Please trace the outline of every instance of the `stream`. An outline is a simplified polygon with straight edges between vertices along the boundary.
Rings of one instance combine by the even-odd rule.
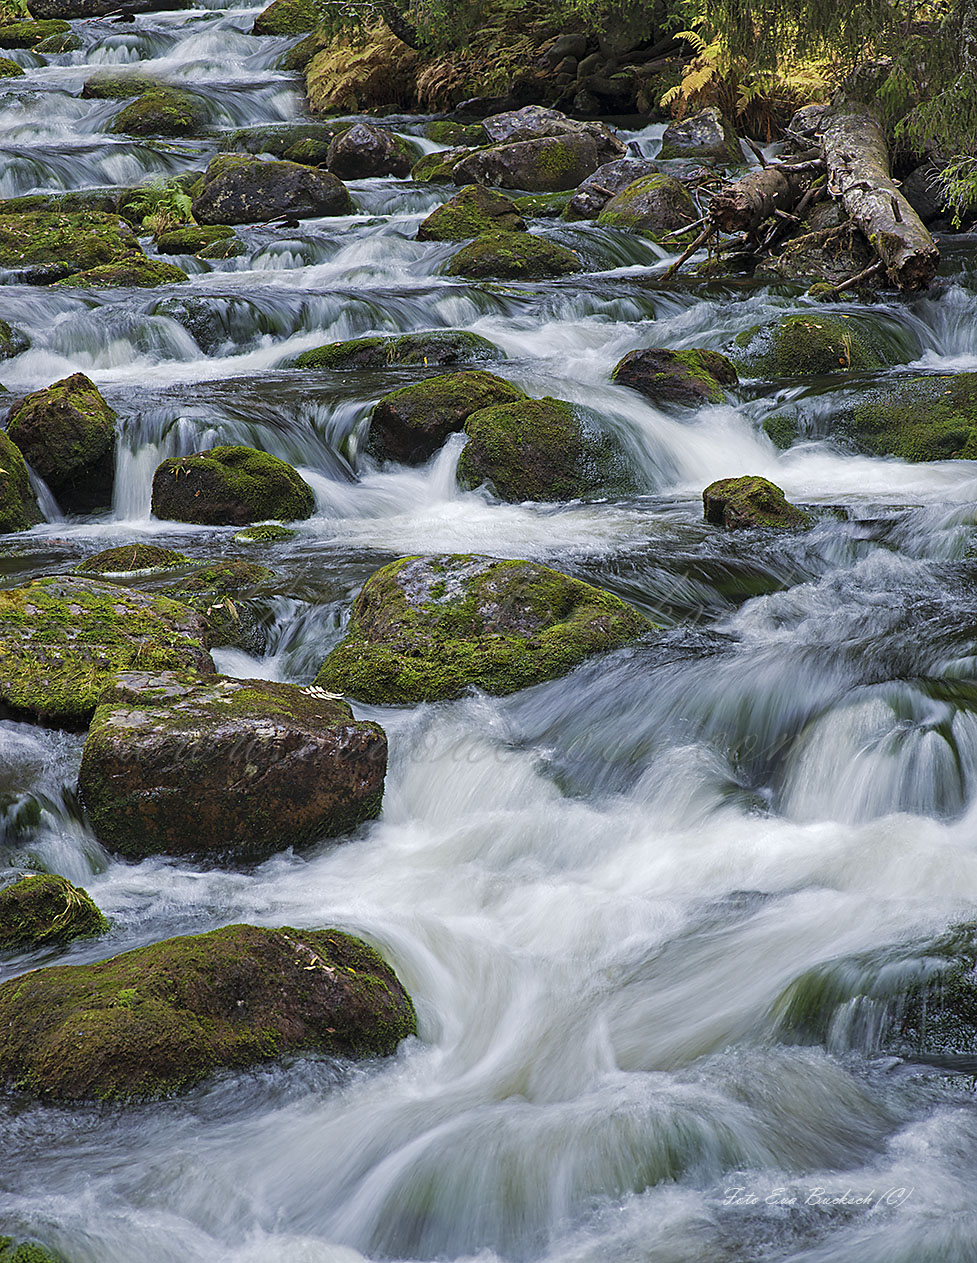
[[[346,1263],[384,1259],[503,1263],[952,1263],[977,1258],[977,1125],[972,1080],[878,1055],[856,1032],[826,1049],[778,1039],[775,1001],[806,969],[973,919],[977,884],[977,469],[963,460],[917,465],[850,454],[819,435],[818,420],[879,373],[743,385],[735,403],[662,411],[609,379],[614,363],[636,346],[724,347],[737,332],[812,307],[801,286],[726,282],[659,288],[665,251],[621,230],[541,219],[532,228],[581,252],[586,274],[538,284],[470,282],[441,275],[453,245],[415,241],[417,223],[455,190],[402,179],[350,181],[355,215],[238,230],[248,252],[224,263],[178,257],[191,283],[158,289],[82,291],[5,284],[0,315],[29,334],[31,348],[0,366],[7,403],[79,370],[94,379],[123,426],[112,514],[53,520],[2,542],[3,584],[69,569],[89,553],[133,541],[265,562],[279,577],[263,602],[264,654],[215,650],[221,672],[308,684],[341,633],[352,598],[375,569],[408,552],[468,552],[535,559],[618,593],[663,626],[663,632],[522,693],[406,708],[353,707],[387,729],[391,755],[383,814],[348,840],[277,855],[251,870],[222,870],[161,857],[130,864],[111,858],[88,829],[74,789],[84,735],[0,721],[0,877],[41,866],[86,887],[113,925],[107,938],[0,959],[0,979],[46,964],[87,962],[167,937],[238,923],[348,929],[378,947],[416,1001],[420,1034],[386,1062],[351,1065],[313,1058],[212,1077],[181,1098],[130,1106],[55,1107],[0,1097],[0,1231],[38,1238],[75,1263]],[[105,132],[120,103],[78,96],[92,68],[132,65],[208,96],[220,130],[299,119],[303,101],[297,78],[274,67],[292,41],[248,34],[260,7],[194,10],[72,24],[84,47],[55,57],[10,52],[27,71],[0,96],[0,196],[127,183],[204,167],[220,140],[151,142]],[[431,368],[338,374],[285,368],[299,352],[342,338],[444,328],[476,331],[509,355],[489,368],[527,391],[593,406],[636,452],[643,494],[613,502],[511,505],[455,486],[460,434],[423,467],[376,466],[361,452],[372,403]],[[149,515],[152,474],[160,460],[222,443],[255,445],[295,465],[317,494],[317,512],[288,541],[257,547],[233,542],[233,530],[157,521]],[[823,310],[868,322],[904,353],[890,373],[977,370],[977,265],[965,242],[945,250],[939,290],[898,301],[829,303]],[[818,517],[811,531],[725,533],[702,523],[701,490],[714,478],[763,474]],[[811,437],[782,453],[761,426],[786,401],[799,401]],[[661,126],[622,134],[653,157]],[[425,119],[393,115],[385,124],[416,138]]]

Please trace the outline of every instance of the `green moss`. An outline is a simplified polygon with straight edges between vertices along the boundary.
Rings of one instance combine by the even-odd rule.
[[[568,275],[583,271],[583,265],[576,253],[558,244],[524,232],[493,232],[482,234],[450,258],[446,271],[450,276],[523,280],[533,280]]]
[[[737,334],[729,353],[739,366],[767,376],[795,376],[878,369],[883,366],[883,359],[870,337],[858,325],[841,318],[812,313],[785,317],[777,325],[767,329],[757,326]]]
[[[500,696],[564,674],[591,654],[617,648],[649,629],[645,618],[614,595],[525,560],[496,561],[461,554],[434,558],[403,558],[373,574],[354,602],[346,639],[326,658],[315,683],[376,704],[405,705],[457,697],[472,686]]]
[[[767,479],[756,475],[716,480],[703,491],[704,518],[708,523],[731,529],[742,529],[760,527],[784,529],[800,529],[812,525],[812,518],[801,509],[787,501],[783,491]]]
[[[329,37],[324,31],[314,31],[301,40],[281,56],[277,64],[278,69],[290,72],[303,72],[316,55],[328,48],[331,42]]]
[[[525,230],[525,224],[512,202],[507,198],[480,185],[471,184],[464,187],[446,203],[432,211],[420,224],[417,234],[418,240],[457,241],[471,239],[484,233],[496,231],[510,232]]]
[[[253,25],[252,33],[256,35],[269,36],[286,36],[303,34],[315,31],[322,19],[314,0],[275,0],[258,16]]]
[[[232,228],[222,225],[212,225],[206,226],[194,225],[169,231],[162,234],[156,239],[156,248],[160,254],[196,254],[211,244],[228,239],[235,239],[235,234]]]
[[[233,237],[216,241],[200,249],[196,255],[197,259],[222,261],[232,258],[241,256],[248,253],[248,247],[239,238]]]
[[[712,350],[697,348],[676,351],[651,347],[628,353],[614,368],[611,380],[637,390],[656,403],[669,402],[697,405],[723,402],[726,397],[726,387],[737,384],[738,378],[736,369],[726,357]]]
[[[444,119],[428,121],[424,129],[425,136],[436,143],[452,146],[479,147],[488,144],[488,138],[482,124],[463,124]]]
[[[160,81],[131,69],[104,69],[96,72],[85,81],[81,94],[84,99],[132,99],[150,91],[157,90],[166,86]]]
[[[50,34],[33,46],[32,53],[43,55],[57,55],[81,49],[83,44],[79,36],[72,31]]]
[[[32,48],[47,37],[71,32],[71,28],[67,21],[51,19],[53,20],[28,20],[0,25],[0,48]]]
[[[45,946],[52,943],[63,943],[76,938],[97,936],[107,931],[108,923],[86,891],[74,886],[63,877],[45,874],[28,876],[0,890],[0,949]]]
[[[9,58],[4,57],[0,57],[0,78],[24,76],[25,70],[16,62]]]
[[[0,267],[15,270],[36,267],[44,269],[43,279],[52,280],[122,258],[139,251],[138,243],[129,227],[116,215],[90,211],[59,212],[29,211],[0,214]]]
[[[4,320],[0,319],[0,360],[14,357],[29,348],[31,340],[20,330],[11,326]]]
[[[363,942],[334,930],[263,929],[236,924],[204,934],[166,940],[92,965],[61,966],[35,971],[0,986],[0,1070],[6,1082],[39,1097],[62,1101],[156,1097],[187,1088],[218,1068],[243,1068],[293,1052],[306,1051],[346,1057],[391,1055],[401,1040],[416,1032],[416,1017],[409,997],[382,958]]]
[[[278,524],[262,524],[251,526],[242,531],[235,533],[234,540],[241,543],[265,543],[282,541],[293,538],[296,532]]]
[[[185,90],[166,87],[157,87],[145,92],[120,111],[112,120],[108,130],[117,134],[138,135],[182,136],[198,132],[208,119],[207,101],[197,94]]]
[[[612,227],[643,231],[653,239],[672,233],[695,222],[700,217],[691,196],[680,182],[668,174],[654,173],[638,178],[608,201],[595,221],[599,227]],[[673,248],[684,243],[682,239],[669,238]]]
[[[473,151],[466,148],[457,148],[424,155],[411,167],[410,178],[416,182],[440,182],[451,183],[454,166]]]
[[[573,195],[575,190],[535,194],[518,197],[513,199],[513,203],[520,214],[527,218],[557,218],[562,215]]]
[[[84,560],[74,569],[79,573],[110,575],[140,573],[164,570],[170,568],[191,565],[191,559],[178,551],[150,544],[137,543],[104,550]]]
[[[635,490],[634,476],[624,451],[613,435],[602,430],[586,411],[564,401],[546,398],[496,406],[473,413],[464,424],[469,439],[456,468],[459,485],[468,490],[486,482],[501,499],[512,502],[570,500],[593,495],[623,494]]]
[[[893,455],[912,462],[955,459],[977,460],[977,373],[920,377],[862,395],[854,406],[844,412],[836,431],[865,451],[875,455]]]
[[[0,1235],[0,1263],[64,1263],[63,1258],[36,1242],[17,1241],[13,1238]]]
[[[782,450],[789,449],[798,438],[798,423],[796,417],[781,413],[777,413],[763,421],[763,430],[775,445]]]
[[[294,362],[296,367],[312,369],[379,369],[395,365],[447,365],[458,363],[501,360],[506,358],[505,353],[484,337],[467,331],[440,330],[397,336],[377,336],[333,343],[301,353]]]
[[[0,533],[19,532],[30,528],[43,520],[37,500],[31,487],[27,467],[21,452],[4,432],[0,432]]]
[[[180,591],[186,594],[241,594],[275,577],[275,571],[258,563],[237,559],[226,559],[208,564],[180,582]]]
[[[182,521],[216,525],[242,525],[250,521],[276,520],[287,521],[309,518],[315,509],[315,499],[311,488],[290,465],[269,454],[241,446],[223,446],[185,457],[168,459],[159,466],[154,477],[152,507],[156,516]]]
[[[284,151],[283,158],[287,161],[298,163],[304,165],[325,166],[328,160],[329,140],[315,138],[307,138],[297,141]]]
[[[177,266],[138,254],[122,260],[97,266],[69,276],[55,283],[54,287],[77,288],[151,288],[178,283],[186,283],[189,279],[187,274]]]

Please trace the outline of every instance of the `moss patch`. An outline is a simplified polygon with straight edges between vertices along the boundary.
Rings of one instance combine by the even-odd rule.
[[[160,254],[196,254],[209,245],[229,239],[235,239],[235,234],[232,228],[222,225],[194,226],[177,229],[161,234],[156,241],[156,248]]]
[[[80,95],[87,99],[131,99],[166,86],[161,81],[133,70],[119,69],[104,69],[96,72],[85,81]]]
[[[207,122],[209,110],[206,100],[198,94],[184,90],[160,86],[145,92],[120,111],[111,122],[109,130],[117,134],[138,135],[181,136],[195,133]]]
[[[159,518],[214,525],[239,525],[269,519],[284,521],[306,519],[314,513],[315,499],[311,488],[290,465],[271,455],[244,446],[222,446],[189,456],[165,460],[157,469],[153,482],[152,509]]]
[[[912,462],[955,459],[977,460],[977,372],[920,377],[861,395],[854,407],[846,410],[839,421],[836,432],[870,454],[896,456]]]
[[[882,368],[884,360],[868,335],[856,325],[842,318],[805,314],[786,317],[770,329],[757,326],[738,334],[728,352],[738,365],[757,374],[771,377],[810,375]]]
[[[451,182],[454,168],[457,163],[474,151],[460,147],[424,155],[418,159],[411,168],[410,177],[414,182]]]
[[[726,397],[726,387],[737,384],[738,378],[736,369],[726,357],[715,351],[692,348],[681,351],[672,351],[661,348],[648,348],[628,353],[615,367],[611,376],[614,381],[637,390],[654,402],[673,402],[692,405],[723,402]]]
[[[249,526],[244,530],[236,533],[233,538],[236,542],[245,543],[265,543],[282,541],[293,538],[296,532],[280,525],[271,523]]]
[[[56,1254],[38,1243],[31,1241],[18,1241],[13,1238],[5,1236],[0,1236],[0,1263],[64,1263],[62,1256]]]
[[[97,936],[107,931],[108,923],[86,891],[75,886],[60,876],[45,874],[28,876],[0,890],[0,949],[43,946],[53,943],[63,943],[76,938]]]
[[[450,241],[467,240],[492,231],[510,232],[525,230],[525,224],[512,201],[500,194],[475,184],[464,187],[446,203],[432,211],[419,226],[417,236],[419,240]]]
[[[494,231],[482,234],[451,257],[446,270],[450,276],[523,280],[535,280],[569,275],[583,271],[583,264],[576,253],[556,243],[525,232],[504,232]]]
[[[5,433],[0,432],[0,533],[19,532],[30,528],[43,520],[37,500],[31,487],[27,467],[22,454]]]
[[[556,192],[527,195],[514,198],[513,202],[519,214],[527,218],[558,218],[564,213],[575,191],[560,191]]]
[[[86,559],[75,568],[77,573],[116,575],[162,571],[170,568],[191,565],[191,559],[178,551],[150,544],[136,543],[104,550]]]
[[[49,20],[28,20],[0,25],[0,48],[32,48],[41,41],[53,35],[70,33],[71,29],[68,22],[57,19]]]
[[[252,28],[252,34],[264,36],[286,36],[303,34],[315,31],[319,24],[321,16],[313,0],[274,0],[256,19]]]
[[[601,227],[616,227],[642,231],[655,238],[674,232],[695,222],[700,217],[691,196],[682,184],[672,176],[659,173],[644,176],[633,182],[607,202],[597,218],[597,225]]]
[[[13,270],[34,269],[38,270],[37,280],[53,280],[141,252],[131,228],[117,215],[91,211],[55,212],[41,210],[0,214],[0,267]]]
[[[767,479],[757,476],[744,476],[719,480],[709,485],[703,492],[704,519],[710,524],[724,527],[729,530],[762,527],[785,529],[797,529],[810,526],[813,520],[807,513],[787,501],[783,491]]]
[[[25,73],[24,69],[16,62],[9,58],[4,57],[0,57],[0,78],[15,77],[23,76]]]
[[[164,262],[139,254],[119,261],[100,265],[69,276],[57,282],[55,287],[78,288],[153,288],[165,285],[187,282],[189,278],[185,272],[174,264]]]

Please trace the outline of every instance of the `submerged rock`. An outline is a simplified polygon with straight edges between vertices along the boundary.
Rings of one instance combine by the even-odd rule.
[[[551,192],[574,189],[601,165],[596,144],[591,135],[580,133],[515,142],[477,150],[455,162],[450,176],[457,185],[477,183],[531,192]]]
[[[610,199],[642,178],[659,173],[656,164],[648,159],[628,157],[622,157],[605,163],[579,185],[568,202],[563,214],[564,219],[576,221],[596,218]]]
[[[407,177],[421,153],[416,147],[388,130],[369,123],[359,122],[336,135],[328,147],[327,164],[330,171],[341,179],[359,179],[384,176]]]
[[[861,392],[854,404],[844,408],[836,422],[836,433],[871,455],[892,455],[912,462],[957,459],[977,460],[977,372],[922,376]]]
[[[89,721],[108,683],[121,671],[186,669],[212,673],[214,666],[205,646],[205,625],[199,615],[165,596],[135,591],[78,576],[55,576],[38,579],[25,586],[0,590],[0,706],[15,717],[60,727],[82,727]]]
[[[557,501],[634,492],[635,480],[627,453],[616,436],[600,426],[595,413],[567,402],[551,398],[536,400],[528,399],[481,409],[468,417],[464,427],[468,440],[457,465],[457,479],[462,488],[471,489],[485,483],[502,500],[517,503],[525,501]]]
[[[488,278],[519,280],[534,280],[569,275],[583,271],[583,264],[575,252],[545,238],[525,232],[507,232],[494,231],[481,234],[451,257],[446,270],[448,275],[468,277],[477,279]]]
[[[704,349],[673,351],[661,348],[646,348],[630,352],[620,360],[613,370],[612,379],[619,384],[633,388],[655,403],[671,402],[692,405],[722,402],[726,396],[725,387],[737,385],[738,376],[734,365],[720,353]]]
[[[715,481],[703,491],[704,518],[707,522],[730,530],[758,527],[769,527],[795,529],[812,525],[811,516],[787,501],[783,491],[767,479],[757,476],[743,476]]]
[[[458,363],[504,360],[506,354],[486,338],[468,331],[436,330],[425,333],[415,333],[396,336],[375,336],[333,343],[304,352],[297,357],[294,366],[307,369],[367,370],[406,365],[447,366]]]
[[[717,107],[710,106],[682,120],[670,123],[663,135],[661,149],[658,156],[660,160],[679,158],[710,159],[726,164],[741,165],[744,161],[737,138]]]
[[[106,403],[93,382],[83,374],[77,373],[13,404],[7,417],[7,433],[32,468],[46,483],[62,508],[71,512],[86,513],[111,506],[115,479],[116,414]]]
[[[266,639],[254,608],[246,599],[258,587],[274,577],[274,571],[262,565],[237,559],[219,561],[199,568],[166,591],[173,599],[202,614],[207,627],[207,644],[209,649],[232,646],[256,656],[262,653],[266,646]]]
[[[653,174],[638,179],[608,201],[597,217],[598,226],[618,227],[644,231],[654,238],[686,228],[695,223],[699,215],[691,196],[682,184],[671,175]]]
[[[73,885],[63,877],[50,874],[32,874],[0,889],[0,950],[45,946],[78,938],[96,936],[109,930],[108,923],[86,891]]]
[[[0,432],[0,533],[8,533],[26,530],[44,520],[30,482],[27,466],[20,451],[4,432]]]
[[[367,451],[379,459],[395,460],[405,464],[418,464],[427,460],[441,448],[450,434],[461,430],[466,420],[472,413],[492,405],[526,399],[524,393],[503,379],[485,371],[475,370],[431,378],[390,393],[377,403],[372,413]]]
[[[57,1101],[159,1096],[184,1089],[220,1068],[240,1069],[302,1051],[344,1057],[369,1057],[393,1054],[401,1040],[417,1031],[413,1004],[391,969],[373,949],[353,937],[334,930],[269,929],[234,924],[205,934],[169,939],[93,964],[50,967],[11,979],[0,987],[0,1080],[36,1097]]]
[[[377,724],[355,720],[348,705],[319,691],[269,681],[133,672],[118,676],[96,710],[82,756],[78,786],[97,838],[112,850],[132,859],[158,853],[193,856],[220,862],[250,862],[282,850],[346,833],[380,812],[387,756],[386,736]]]
[[[315,31],[322,19],[322,16],[313,0],[274,0],[271,4],[258,15],[252,26],[252,34],[262,36],[285,36],[303,34]]]
[[[463,555],[402,558],[371,575],[353,604],[346,639],[329,654],[316,678],[316,684],[377,704],[405,705],[457,697],[472,686],[500,696],[565,674],[588,656],[623,646],[649,628],[642,615],[614,595],[533,562]]]
[[[859,325],[844,318],[811,313],[787,316],[771,327],[754,326],[740,333],[728,349],[731,356],[741,367],[755,374],[770,377],[812,375],[857,370],[873,370],[883,367],[883,359],[870,337]]]
[[[286,161],[264,161],[220,154],[209,166],[201,189],[193,200],[193,215],[202,224],[242,224],[262,222],[282,217],[301,218],[344,215],[353,211],[353,202],[344,184],[330,172]]]
[[[116,575],[146,573],[193,565],[189,557],[175,550],[145,543],[134,543],[107,549],[83,560],[75,569],[77,573],[105,575]]]
[[[26,280],[44,284],[142,251],[130,226],[117,215],[93,211],[60,212],[40,210],[0,214],[0,268],[27,274]]]
[[[267,519],[287,521],[309,518],[315,509],[315,499],[311,488],[290,465],[269,454],[242,446],[221,446],[192,455],[164,460],[153,475],[152,511],[158,518],[211,525],[241,525]]]
[[[480,185],[467,185],[447,202],[433,210],[420,224],[417,233],[418,240],[451,241],[470,239],[488,231],[522,231],[527,226],[511,200]]]
[[[244,530],[236,533],[233,538],[237,542],[258,544],[278,542],[295,537],[295,531],[274,523],[265,523],[248,527]]]
[[[112,120],[109,128],[110,132],[141,136],[185,136],[198,132],[208,120],[209,107],[205,98],[193,92],[165,86],[157,86],[143,93],[120,111]]]

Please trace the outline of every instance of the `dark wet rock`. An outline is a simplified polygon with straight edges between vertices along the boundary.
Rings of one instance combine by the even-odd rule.
[[[561,191],[575,188],[598,168],[600,161],[595,140],[587,133],[571,133],[564,136],[553,136],[499,145],[476,151],[454,163],[451,170],[451,178],[458,185],[475,183],[534,192]]]
[[[316,122],[304,122],[255,126],[235,130],[222,138],[220,150],[254,155],[267,154],[275,158],[296,161],[289,152],[296,146],[307,141],[314,142],[324,153],[339,129],[336,125]]]
[[[550,137],[586,136],[593,140],[597,149],[598,163],[605,163],[624,156],[628,147],[605,123],[594,121],[581,122],[569,118],[558,111],[537,105],[530,105],[521,109],[492,115],[483,120],[482,127],[492,144],[507,144]]]
[[[297,357],[294,366],[309,369],[370,370],[402,365],[447,366],[455,364],[505,360],[504,352],[484,337],[467,331],[436,330],[424,333],[415,333],[396,336],[374,336],[333,343],[304,352]]]
[[[280,70],[303,73],[315,57],[329,48],[331,41],[329,35],[323,30],[316,30],[306,36],[295,44],[284,53],[277,63],[276,68]]]
[[[186,283],[189,279],[186,273],[176,265],[147,257],[143,254],[134,254],[126,258],[94,267],[68,276],[56,282],[52,288],[154,288],[166,285]]]
[[[597,416],[588,409],[549,397],[492,406],[470,414],[463,429],[469,437],[456,470],[459,485],[469,490],[485,483],[500,499],[511,502],[536,501],[560,501],[633,492],[636,486],[629,456],[618,437],[601,425]]]
[[[526,226],[512,201],[500,194],[479,185],[467,185],[447,202],[433,210],[419,225],[417,235],[418,240],[457,241],[469,239],[490,231],[523,231]]]
[[[23,531],[41,522],[43,518],[35,495],[30,485],[28,470],[22,454],[5,433],[0,432],[0,534]]]
[[[30,340],[24,332],[0,319],[0,360],[13,358],[29,348]]]
[[[7,432],[33,470],[45,481],[63,509],[83,513],[111,506],[115,471],[116,414],[110,409],[92,381],[83,374],[77,373],[12,405],[7,417]]]
[[[827,316],[812,312],[784,317],[772,326],[754,326],[738,334],[728,349],[730,356],[744,370],[749,370],[752,375],[769,377],[798,376],[862,370],[874,370],[883,367],[883,358],[871,337],[862,326],[844,317]]]
[[[329,170],[340,179],[359,179],[384,176],[407,177],[421,153],[416,147],[388,130],[369,123],[359,122],[335,136],[328,148],[327,163]]]
[[[680,121],[670,123],[663,136],[661,149],[658,156],[660,160],[680,158],[711,159],[725,164],[738,165],[744,162],[737,138],[717,107],[710,106]]]
[[[81,91],[81,97],[88,99],[131,99],[167,86],[162,81],[134,70],[112,68],[97,71],[86,80]]]
[[[70,27],[68,23],[60,20],[25,20],[0,26],[0,48],[14,49],[19,48],[32,48],[43,40],[54,35],[70,34]]]
[[[860,392],[854,404],[843,408],[835,423],[837,436],[846,439],[861,450],[873,455],[893,455],[912,462],[956,459],[977,460],[977,372],[922,376],[879,386]]]
[[[168,231],[158,237],[155,244],[158,252],[162,254],[196,254],[213,244],[227,240],[236,240],[234,230],[224,225],[194,225]]]
[[[705,349],[668,350],[663,348],[646,348],[629,352],[615,367],[611,378],[619,384],[633,388],[655,403],[675,403],[693,405],[722,402],[726,397],[726,387],[737,385],[738,376],[734,365],[720,353]]]
[[[209,108],[205,98],[187,90],[162,86],[150,89],[125,106],[112,120],[109,130],[116,133],[141,136],[184,136],[198,133],[208,120]]]
[[[78,576],[54,576],[36,580],[26,586],[0,590],[0,705],[14,716],[54,726],[83,727],[91,717],[108,683],[119,671],[180,669],[213,672],[213,663],[205,647],[205,626],[200,616],[162,595],[127,590],[111,584]]]
[[[222,446],[188,456],[166,459],[157,469],[153,480],[152,511],[158,518],[211,525],[242,525],[267,519],[286,521],[303,519],[312,516],[315,505],[312,489],[291,466],[275,457],[245,446]]]
[[[311,166],[327,166],[330,142],[312,138],[306,138],[295,142],[286,149],[283,155],[285,160]]]
[[[345,640],[326,658],[315,683],[376,704],[406,705],[458,697],[473,686],[500,696],[565,674],[586,657],[620,647],[649,628],[643,616],[615,596],[543,566],[520,560],[499,560],[467,554],[403,558],[381,569],[369,578],[354,603]]]
[[[253,35],[266,36],[287,36],[305,34],[316,30],[321,20],[322,16],[313,0],[275,0],[255,19],[252,29]]]
[[[16,62],[9,58],[4,57],[0,57],[0,78],[22,77],[25,73],[24,69]]]
[[[649,159],[624,157],[606,163],[580,184],[568,202],[563,213],[564,218],[571,221],[595,219],[610,200],[641,178],[659,173],[656,164]]]
[[[787,501],[782,490],[766,479],[758,476],[744,476],[719,480],[709,485],[703,492],[704,517],[707,522],[729,530],[763,527],[796,529],[811,525],[810,515]]]
[[[687,228],[700,217],[689,193],[679,181],[668,175],[654,174],[639,178],[609,200],[599,214],[597,224],[604,227],[617,227],[643,231],[656,238]]]
[[[413,1004],[391,969],[371,947],[336,930],[270,929],[234,924],[205,934],[165,940],[94,964],[50,967],[14,978],[0,987],[0,1080],[38,1098],[55,1101],[104,1100],[159,1096],[184,1089],[218,1069],[240,1069],[301,1052],[344,1057],[370,1057],[392,1054],[401,1040],[417,1030]]]
[[[49,283],[90,268],[141,253],[137,238],[130,227],[117,215],[91,211],[59,212],[39,210],[0,214],[0,267],[24,275],[27,280],[37,283]]]
[[[173,599],[200,613],[206,622],[208,648],[235,647],[256,656],[264,652],[266,645],[266,635],[255,608],[248,598],[275,577],[274,571],[260,564],[239,559],[215,561],[197,569],[166,590]]]
[[[583,264],[575,252],[545,238],[525,232],[499,232],[495,231],[481,234],[450,257],[446,270],[448,275],[475,278],[492,278],[516,280],[534,280],[569,275],[583,271]]]
[[[0,950],[42,947],[66,942],[78,938],[96,936],[108,930],[108,923],[86,891],[73,885],[63,877],[50,874],[31,874],[0,890]]]
[[[201,224],[241,224],[261,222],[283,217],[300,219],[348,214],[353,210],[352,200],[344,184],[332,173],[290,162],[257,160],[221,155],[210,164],[201,189],[193,201],[193,215]]]
[[[507,112],[518,108],[518,104],[512,96],[480,96],[466,99],[455,105],[453,115],[457,120],[469,122],[473,120],[482,120],[487,117],[502,112]]]
[[[900,191],[925,224],[929,224],[945,215],[947,208],[939,189],[938,180],[943,168],[939,161],[930,160],[911,172],[902,180]]]
[[[372,413],[367,451],[379,459],[388,459],[407,464],[417,464],[426,461],[440,448],[451,433],[460,431],[471,414],[492,405],[525,399],[524,393],[503,379],[487,372],[476,370],[430,378],[386,395],[376,405]]]
[[[106,549],[86,558],[75,567],[75,573],[101,575],[123,575],[164,571],[168,569],[193,565],[191,559],[184,554],[172,549],[145,543],[133,543]]]
[[[134,859],[157,853],[193,856],[219,862],[250,862],[287,848],[350,832],[380,812],[387,756],[386,737],[378,724],[356,721],[348,705],[318,689],[265,681],[165,673],[132,672],[119,676],[96,710],[82,756],[78,787],[96,835],[111,850]]]
[[[248,248],[245,243],[236,237],[228,237],[213,241],[199,249],[196,253],[197,258],[203,260],[224,261],[231,258],[238,257],[248,253]]]
[[[837,202],[831,201],[817,206],[806,216],[803,230],[788,241],[776,257],[765,261],[755,274],[759,277],[770,276],[791,280],[812,280],[819,283],[839,284],[863,270],[875,256],[862,235]]]

